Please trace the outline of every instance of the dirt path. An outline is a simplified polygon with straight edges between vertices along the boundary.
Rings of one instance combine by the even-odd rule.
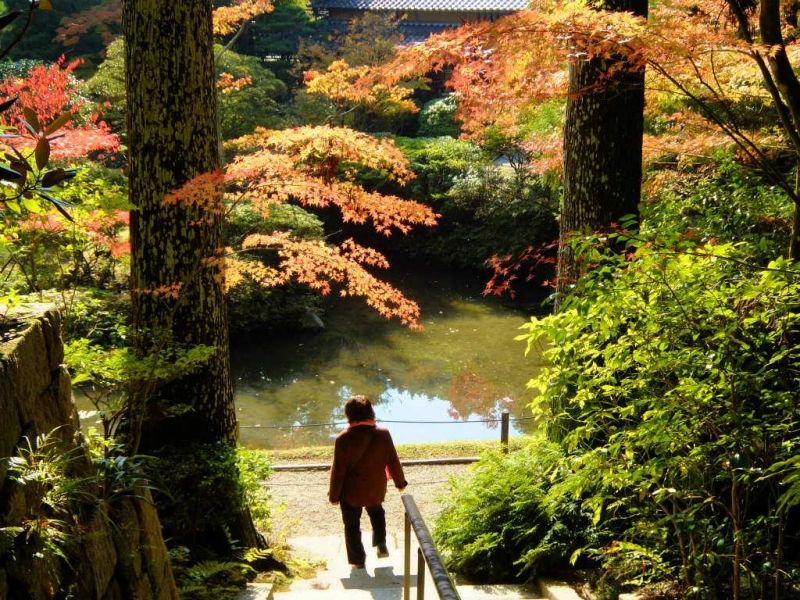
[[[283,506],[273,517],[273,534],[277,537],[322,536],[342,533],[341,515],[338,506],[331,505],[327,499],[329,471],[276,471],[267,482],[274,506]],[[429,525],[441,509],[439,499],[447,489],[447,482],[451,476],[460,476],[467,473],[468,465],[458,464],[454,465],[439,465],[409,466],[403,467],[409,484],[405,491],[413,496],[424,518]],[[403,508],[399,492],[390,484],[385,503],[387,515],[387,529],[398,531],[403,529]]]

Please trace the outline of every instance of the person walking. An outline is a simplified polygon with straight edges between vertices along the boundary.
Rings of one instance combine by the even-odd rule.
[[[376,426],[374,409],[369,399],[362,395],[354,395],[347,400],[344,410],[349,426],[336,437],[330,477],[329,498],[331,503],[340,505],[345,532],[345,540],[348,562],[356,568],[365,568],[366,555],[362,541],[360,524],[362,509],[366,508],[372,527],[372,544],[377,550],[377,558],[385,558],[389,555],[386,543],[386,527],[385,512],[382,505],[387,491],[387,481],[390,477],[399,491],[405,490],[407,482],[389,431]]]

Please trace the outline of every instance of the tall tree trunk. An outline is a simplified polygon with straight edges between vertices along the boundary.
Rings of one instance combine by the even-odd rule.
[[[606,74],[612,59],[577,60],[569,65],[569,85],[564,128],[564,193],[561,208],[557,276],[556,312],[560,309],[563,299],[571,290],[580,276],[582,269],[568,239],[582,232],[594,232],[629,214],[637,214],[641,191],[644,96],[644,70],[624,69],[612,76]],[[555,403],[551,408],[552,416],[547,425],[547,435],[554,440],[560,440],[574,426],[562,405]],[[602,4],[605,10],[628,11],[640,16],[647,16],[648,0],[608,0]]]
[[[212,0],[125,0],[123,26],[126,42],[126,84],[128,103],[127,130],[128,134],[130,202],[136,207],[131,216],[132,294],[137,351],[142,355],[157,352],[168,355],[175,349],[202,345],[215,347],[214,355],[202,366],[157,389],[156,394],[145,389],[133,394],[126,429],[133,447],[145,453],[177,460],[182,450],[190,461],[196,458],[198,444],[222,444],[233,452],[237,433],[230,368],[226,303],[214,269],[205,263],[220,245],[220,218],[211,210],[163,203],[164,196],[197,175],[214,171],[220,168],[212,32]],[[218,492],[229,493],[229,515],[209,515],[208,535],[231,536],[247,547],[257,545],[259,538],[233,483]],[[160,291],[177,285],[181,286],[176,299]],[[225,477],[239,477],[235,468]]]
[[[637,214],[641,191],[644,94],[644,71],[629,69],[610,77],[606,73],[611,60],[579,60],[569,64],[569,85],[564,132],[564,196],[561,210],[558,273],[558,298],[568,292],[579,276],[580,269],[566,240],[574,233],[598,230],[628,214]],[[640,16],[647,16],[647,0],[611,0],[602,4],[605,10],[628,11]]]

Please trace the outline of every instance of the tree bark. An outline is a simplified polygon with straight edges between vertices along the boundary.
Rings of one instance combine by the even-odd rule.
[[[123,26],[126,42],[126,79],[130,201],[135,207],[131,215],[132,272],[131,279],[136,349],[140,356],[155,352],[169,355],[174,349],[205,345],[217,349],[211,358],[197,369],[165,385],[143,385],[132,395],[126,428],[133,449],[154,455],[199,444],[220,443],[235,446],[237,431],[230,368],[226,303],[215,270],[204,262],[220,246],[221,224],[217,213],[196,207],[164,204],[164,196],[195,176],[220,169],[212,31],[212,0],[125,0]],[[239,498],[230,497],[231,515],[210,515],[210,519],[229,529],[230,536],[247,546],[258,545],[259,538]],[[178,298],[152,291],[180,285]]]
[[[569,65],[569,85],[564,132],[564,195],[561,209],[557,299],[569,291],[579,277],[580,269],[567,239],[578,232],[594,232],[629,214],[637,214],[641,191],[644,94],[644,70],[627,69],[611,77],[606,75],[611,59],[578,60]],[[647,16],[647,0],[611,0],[602,4],[605,10],[628,11],[640,16]]]

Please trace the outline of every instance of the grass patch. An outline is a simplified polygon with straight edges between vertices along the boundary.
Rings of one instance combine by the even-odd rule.
[[[454,441],[430,443],[397,444],[397,450],[401,460],[425,459],[476,456],[487,450],[499,448],[499,440],[481,440],[479,441]],[[272,464],[311,463],[324,463],[332,461],[333,445],[325,446],[305,447],[289,449],[269,450],[261,450],[270,457]],[[510,439],[509,445],[512,450],[519,449],[529,439],[525,436],[517,436]]]

